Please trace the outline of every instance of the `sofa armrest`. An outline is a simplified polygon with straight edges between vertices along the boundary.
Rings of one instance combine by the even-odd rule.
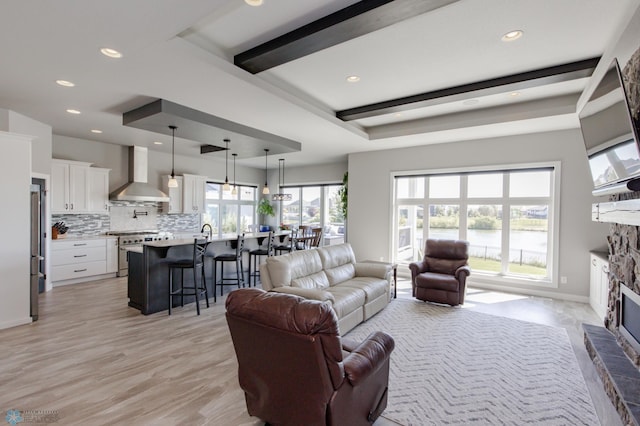
[[[470,267],[467,265],[460,267],[455,271],[455,275],[458,280],[461,280],[461,278],[465,278],[469,276],[471,272]],[[466,276],[462,277],[463,273]]]
[[[391,336],[383,332],[378,331],[372,333],[345,358],[343,362],[345,374],[350,383],[354,386],[374,373],[379,369],[390,356],[395,346],[395,342]]]
[[[428,267],[426,262],[423,260],[417,262],[413,262],[409,264],[409,268],[411,272],[412,280],[413,281],[417,275],[428,271]]]
[[[392,264],[377,263],[359,262],[355,264],[355,276],[366,277],[374,277],[382,279],[387,279],[389,275],[392,270]]]
[[[295,287],[283,286],[285,287],[277,287],[272,289],[271,291],[276,292],[290,294],[299,296],[303,297],[307,299],[323,301],[329,301],[333,304],[335,300],[334,296],[330,293],[326,291],[319,289],[311,289]]]

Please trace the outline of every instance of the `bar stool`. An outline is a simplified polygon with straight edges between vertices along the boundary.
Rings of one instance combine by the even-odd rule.
[[[237,236],[237,240],[235,242],[235,248],[234,252],[221,254],[214,257],[214,271],[213,273],[214,287],[213,291],[216,292],[216,286],[220,286],[220,295],[223,296],[223,289],[224,285],[232,285],[237,284],[238,288],[244,287],[245,285],[244,279],[243,260],[242,256],[244,251],[245,236],[243,234]],[[225,262],[234,262],[236,267],[236,278],[225,278],[224,273],[224,266]],[[217,265],[219,261],[221,264],[221,273],[220,280],[216,282],[217,272]]]
[[[275,235],[273,231],[270,231],[267,240],[267,248],[260,248],[249,251],[249,288],[251,285],[251,277],[253,277],[253,286],[256,287],[257,280],[260,276],[259,265],[261,255],[262,256],[273,256],[274,252],[274,245]],[[252,270],[252,257],[254,261],[253,273]]]
[[[169,272],[169,290],[168,294],[169,300],[168,314],[171,315],[172,306],[174,297],[179,296],[181,306],[184,306],[184,296],[195,296],[197,315],[200,315],[200,296],[205,295],[207,309],[210,305],[209,304],[204,265],[204,254],[208,244],[207,240],[195,238],[193,246],[193,255],[191,259],[176,260],[168,264]],[[184,285],[184,271],[188,269],[193,269],[193,287]],[[180,288],[174,290],[173,283],[173,275],[176,270],[180,270],[181,274],[181,283]],[[201,283],[198,285],[198,270],[200,270],[201,279]],[[214,290],[214,302],[215,300],[215,288]]]
[[[279,255],[283,252],[291,252],[295,250],[297,231],[298,230],[292,229],[289,235],[286,236],[287,240],[287,244],[279,244],[274,246],[274,252],[277,252]]]

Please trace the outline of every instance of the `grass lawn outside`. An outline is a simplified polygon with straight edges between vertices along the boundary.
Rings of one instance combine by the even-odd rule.
[[[501,272],[501,263],[499,260],[487,259],[476,257],[469,257],[469,264],[472,270],[495,272]],[[526,264],[510,263],[509,266],[509,271],[513,273],[534,276],[546,276],[547,272],[546,268]]]

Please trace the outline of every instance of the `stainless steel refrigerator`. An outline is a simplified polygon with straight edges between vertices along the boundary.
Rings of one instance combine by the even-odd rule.
[[[40,225],[41,221],[40,190],[40,185],[31,185],[31,216],[30,251],[31,255],[30,262],[30,315],[33,321],[38,320],[38,299],[40,282],[44,275],[40,272],[41,260],[42,260],[40,238],[41,234]]]

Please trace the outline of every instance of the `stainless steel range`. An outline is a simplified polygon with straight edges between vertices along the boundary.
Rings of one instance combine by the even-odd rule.
[[[117,276],[123,277],[128,275],[128,252],[132,250],[141,250],[144,242],[163,240],[169,240],[174,238],[173,234],[169,232],[162,232],[155,230],[136,230],[134,231],[112,231],[106,234],[111,235],[118,236],[118,245],[119,249],[118,262],[118,269]]]

